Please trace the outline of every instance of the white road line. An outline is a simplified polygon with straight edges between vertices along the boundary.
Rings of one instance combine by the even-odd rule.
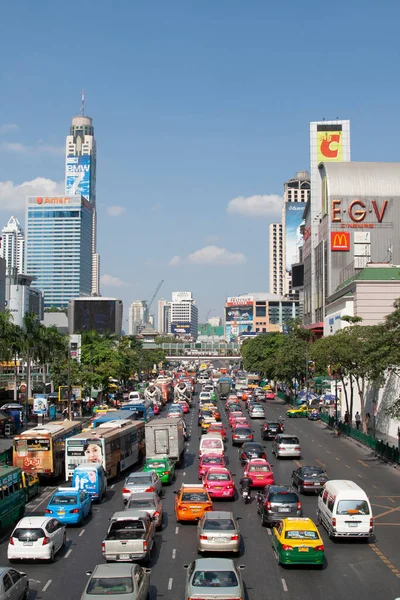
[[[171,590],[172,588],[173,582],[173,578],[169,578],[168,583],[168,590]]]
[[[79,537],[80,537],[84,534],[85,530],[86,529],[82,529],[80,533],[79,532]]]
[[[281,580],[283,588],[284,591],[287,592],[288,592],[288,589],[285,579],[282,578]]]
[[[372,488],[373,486],[375,489],[379,489],[378,488],[376,485],[372,484]]]
[[[350,466],[346,465],[344,466],[349,469],[350,469]]]
[[[272,532],[270,528],[267,529],[267,534],[270,536],[272,536]]]
[[[65,559],[69,557],[72,551],[72,549],[70,548],[65,555],[64,559],[65,557]]]
[[[44,592],[48,589],[52,582],[51,578],[50,580],[48,580],[44,587],[43,586],[42,592]]]
[[[330,454],[332,453],[328,450],[325,451]]]
[[[110,488],[112,490],[113,489],[115,484],[112,484]]]
[[[185,473],[184,471],[183,476],[186,476],[186,472]]]
[[[178,534],[179,530],[179,526],[178,525],[175,529],[175,534]]]
[[[323,446],[319,444],[319,447],[321,447]]]
[[[341,461],[340,460],[337,456],[336,459],[337,461]]]
[[[175,559],[176,557],[176,549],[173,549],[172,554],[172,559]]]
[[[362,478],[362,475],[361,474],[357,474],[359,478]]]

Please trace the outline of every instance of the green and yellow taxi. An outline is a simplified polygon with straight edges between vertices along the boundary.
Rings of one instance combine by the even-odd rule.
[[[154,471],[158,475],[160,479],[163,484],[171,484],[175,476],[175,462],[171,460],[166,456],[160,456],[162,457],[147,458],[143,467],[143,471],[146,472]]]
[[[303,564],[318,565],[322,566],[324,562],[324,545],[318,530],[315,524],[311,519],[304,517],[287,517],[275,525],[272,531],[272,544],[273,550],[279,564]]]
[[[289,409],[291,410],[286,411],[286,415],[290,418],[303,417],[307,418],[309,413],[309,409],[308,409],[307,405],[304,404],[297,408]]]

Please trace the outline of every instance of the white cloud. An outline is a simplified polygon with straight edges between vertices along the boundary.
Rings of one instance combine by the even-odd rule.
[[[64,182],[56,182],[50,179],[39,177],[33,180],[24,182],[21,184],[16,185],[11,181],[0,181],[0,211],[16,212],[24,210],[27,196],[52,196],[65,195]]]
[[[101,276],[100,280],[103,285],[111,287],[124,287],[128,284],[122,280],[118,277],[113,276],[109,274],[105,274]]]
[[[5,134],[19,129],[18,125],[14,123],[3,123],[5,124],[0,124],[0,135],[4,135]]]
[[[169,263],[170,266],[175,266],[183,262],[194,265],[223,265],[225,266],[243,264],[246,262],[246,258],[243,253],[234,253],[224,248],[221,248],[214,245],[209,245],[190,254],[184,259],[178,256],[174,256]]]
[[[273,220],[280,217],[282,209],[283,199],[281,196],[273,194],[265,195],[256,195],[248,197],[240,196],[228,201],[227,212],[231,214],[238,214],[247,217],[267,217]]]
[[[118,217],[122,215],[126,210],[126,208],[122,206],[117,205],[113,206],[107,207],[107,212],[110,216],[114,217]]]

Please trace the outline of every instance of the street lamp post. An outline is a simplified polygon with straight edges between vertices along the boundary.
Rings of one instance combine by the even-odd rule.
[[[68,420],[71,421],[72,420],[71,407],[71,374],[70,353],[70,345],[68,340],[68,356],[67,360],[68,360],[67,382],[67,398],[68,416]]]

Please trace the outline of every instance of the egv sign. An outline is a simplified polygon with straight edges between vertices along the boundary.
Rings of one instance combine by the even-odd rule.
[[[331,251],[350,251],[350,232],[337,231],[339,232],[331,231]]]

